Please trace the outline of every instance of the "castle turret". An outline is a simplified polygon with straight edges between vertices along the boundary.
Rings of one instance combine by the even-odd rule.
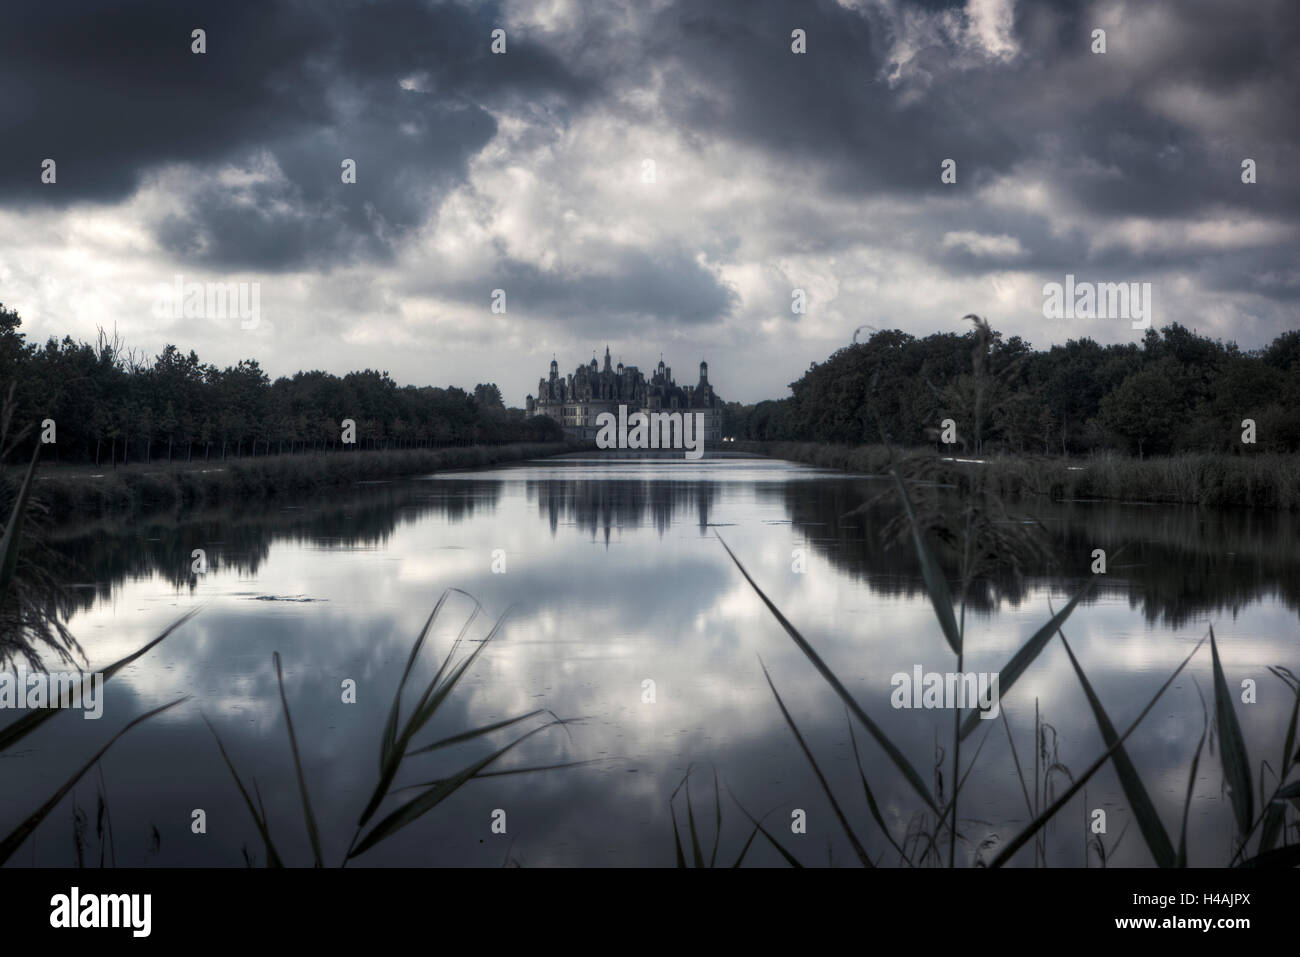
[[[528,414],[545,415],[559,421],[566,432],[588,439],[592,438],[596,430],[594,419],[599,413],[609,411],[611,403],[616,402],[635,407],[639,412],[700,409],[706,412],[705,434],[709,441],[720,441],[721,401],[714,393],[708,378],[707,361],[700,360],[698,385],[676,384],[662,354],[652,374],[645,375],[634,365],[626,365],[620,360],[615,366],[611,346],[606,344],[603,371],[595,349],[589,362],[580,364],[567,375],[561,373],[555,356],[551,361],[548,379],[539,380],[537,394],[526,397],[525,410]]]

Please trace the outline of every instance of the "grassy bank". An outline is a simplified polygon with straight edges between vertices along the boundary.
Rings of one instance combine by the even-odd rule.
[[[115,469],[76,467],[46,467],[39,470],[33,496],[49,510],[50,519],[57,523],[72,518],[128,513],[133,514],[179,507],[192,507],[274,497],[359,482],[458,469],[489,467],[506,462],[557,454],[575,448],[564,443],[521,443],[501,445],[382,451],[360,451],[282,455],[228,460],[219,463],[134,466]],[[15,486],[20,476],[10,475],[7,480]]]
[[[982,466],[954,465],[948,480],[962,486],[967,480],[965,469],[983,467],[992,491],[1005,498],[1044,494],[1054,500],[1088,499],[1288,509],[1300,509],[1300,454],[1188,454],[1142,460],[1110,454],[1074,459],[1004,456],[987,456]],[[888,454],[884,446],[845,446],[816,443],[780,442],[735,442],[731,450],[764,455],[821,467],[881,474],[887,472]]]

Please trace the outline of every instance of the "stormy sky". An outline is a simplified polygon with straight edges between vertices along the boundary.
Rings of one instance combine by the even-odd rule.
[[[28,336],[92,338],[101,325],[150,355],[170,341],[222,365],[254,356],[273,377],[302,369],[386,368],[402,384],[500,384],[508,404],[521,405],[555,354],[566,371],[600,351],[647,369],[662,358],[691,383],[702,357],[721,396],[742,401],[780,397],[808,365],[851,341],[859,326],[957,332],[970,311],[1040,347],[1086,335],[1106,343],[1140,337],[1123,319],[1044,319],[1045,282],[1152,282],[1155,326],[1175,321],[1253,349],[1300,323],[1300,108],[1300,9],[1293,0],[1078,2],[1059,0],[688,0],[444,2],[58,3],[5,0],[0,22],[0,302],[21,312]],[[187,282],[258,282],[261,320],[251,329],[236,316],[162,317],[155,303],[178,274]],[[940,182],[943,160],[956,160],[956,183]],[[192,53],[192,30],[205,30],[206,53]],[[356,161],[356,183],[342,183],[343,160]],[[792,290],[805,290],[806,312],[792,312]],[[1242,183],[1244,159],[1254,160],[1257,183]],[[56,160],[55,183],[42,182],[43,160]],[[804,30],[807,53],[792,52],[793,30]],[[495,29],[505,30],[505,53],[491,52]],[[505,314],[491,310],[496,289],[505,290]]]

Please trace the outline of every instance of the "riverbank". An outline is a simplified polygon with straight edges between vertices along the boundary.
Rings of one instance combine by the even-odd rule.
[[[355,483],[452,470],[489,467],[508,462],[551,456],[576,449],[573,444],[556,442],[424,449],[287,454],[226,460],[222,462],[136,465],[114,469],[48,466],[39,467],[33,497],[44,506],[52,523],[59,524],[72,519],[117,514],[138,514],[179,507],[188,508],[254,499],[263,499]],[[20,476],[8,475],[6,479],[15,483]]]
[[[947,480],[963,485],[971,468],[982,468],[996,493],[1007,498],[1044,495],[1055,501],[1098,499],[1102,500],[1227,507],[1300,509],[1300,455],[1262,453],[1237,455],[1189,454],[1140,460],[1111,454],[1079,458],[988,456],[974,464],[953,462]],[[842,446],[819,443],[737,441],[729,449],[783,459],[819,467],[880,474],[886,470],[889,456],[883,446]]]

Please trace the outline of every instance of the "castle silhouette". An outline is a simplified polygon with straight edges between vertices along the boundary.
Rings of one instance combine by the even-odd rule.
[[[707,362],[701,360],[697,385],[678,386],[673,380],[671,370],[661,359],[656,369],[648,378],[635,366],[619,363],[613,367],[607,345],[602,370],[594,355],[589,364],[579,366],[568,376],[560,376],[557,360],[552,359],[548,378],[539,379],[537,396],[527,395],[525,403],[526,416],[545,415],[556,420],[568,434],[580,439],[594,440],[598,431],[597,416],[605,411],[617,415],[619,405],[627,405],[628,413],[678,411],[704,413],[704,440],[710,444],[721,442],[723,401],[717,396],[707,378]]]

